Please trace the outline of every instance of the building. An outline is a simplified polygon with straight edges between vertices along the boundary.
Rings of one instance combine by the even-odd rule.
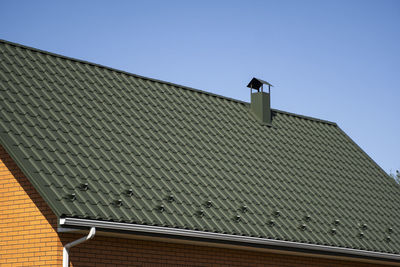
[[[248,85],[252,90],[251,103],[244,102],[166,82],[143,77],[95,64],[54,54],[2,40],[0,46],[0,178],[0,266],[36,265],[59,266],[69,259],[72,266],[152,266],[170,265],[201,266],[376,266],[400,265],[400,187],[334,123],[269,108],[269,83],[254,78]]]

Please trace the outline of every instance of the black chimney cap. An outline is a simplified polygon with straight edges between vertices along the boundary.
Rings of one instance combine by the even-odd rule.
[[[267,86],[272,87],[273,85],[263,80],[253,77],[252,79],[247,86],[247,87],[257,90],[259,90],[262,86],[264,84],[269,85]]]

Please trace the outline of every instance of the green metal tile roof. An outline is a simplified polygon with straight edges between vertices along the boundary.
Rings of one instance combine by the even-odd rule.
[[[272,127],[261,125],[249,111],[249,104],[177,85],[142,77],[94,64],[49,53],[7,42],[0,41],[0,141],[57,215],[171,227],[267,238],[400,254],[400,188],[334,123],[274,110]]]

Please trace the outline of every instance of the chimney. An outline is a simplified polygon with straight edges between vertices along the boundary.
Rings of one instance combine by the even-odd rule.
[[[253,78],[246,87],[250,87],[251,101],[250,110],[259,122],[266,125],[271,125],[272,117],[270,103],[270,89],[272,85],[267,82],[257,78]],[[264,92],[264,85],[268,85],[268,92]],[[252,91],[255,90],[255,92]]]

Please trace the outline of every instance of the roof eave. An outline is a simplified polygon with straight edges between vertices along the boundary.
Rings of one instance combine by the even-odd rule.
[[[269,249],[328,255],[339,257],[346,257],[379,261],[390,263],[400,263],[400,255],[347,248],[303,243],[263,238],[218,233],[174,228],[155,226],[105,221],[65,217],[67,218],[60,218],[59,224],[61,228],[76,228],[95,227],[100,231],[110,231],[137,234],[146,234],[180,239],[185,238],[200,241],[233,244],[243,246],[263,247]]]

